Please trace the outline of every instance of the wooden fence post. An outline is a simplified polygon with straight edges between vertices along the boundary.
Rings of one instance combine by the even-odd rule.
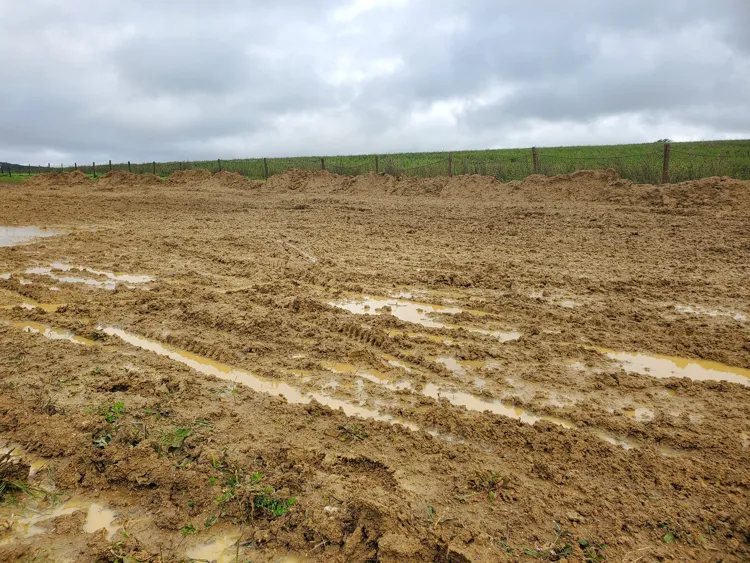
[[[376,174],[379,173],[379,159],[378,155],[375,155],[375,172]]]
[[[131,170],[131,164],[129,160],[128,162],[128,171],[130,174]]]
[[[51,173],[51,165],[52,164],[48,163],[48,173]]]
[[[64,172],[63,165],[61,162],[60,171],[62,173]]]
[[[111,173],[112,169],[112,162],[110,158],[109,163],[109,170]]]
[[[179,170],[182,171],[182,161],[179,161]]]
[[[93,176],[95,179],[96,177],[96,171],[95,162],[92,162]]]
[[[533,168],[534,174],[540,174],[539,155],[536,147],[532,147],[532,154]]]
[[[29,163],[28,168],[28,174],[30,177],[31,173],[31,166]]]
[[[74,170],[77,170],[75,171],[79,170],[77,168],[77,163],[74,163]]]
[[[218,165],[218,171],[220,172],[222,171],[221,166],[221,160],[219,159],[217,159]]]
[[[152,170],[154,175],[156,175],[156,168],[155,161],[152,161]]]
[[[452,152],[449,152],[448,157],[448,176],[451,177],[453,176],[453,163]]]
[[[263,159],[264,165],[264,179],[267,180],[269,176],[268,175],[268,167],[267,158],[265,158]]]
[[[670,183],[670,176],[669,169],[670,161],[671,143],[664,143],[664,150],[663,163],[661,183],[666,184]]]
[[[325,166],[325,162],[324,158],[321,158],[321,170],[326,170]]]

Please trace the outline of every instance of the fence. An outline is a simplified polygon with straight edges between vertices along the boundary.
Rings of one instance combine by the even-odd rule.
[[[580,170],[613,168],[623,177],[638,183],[656,184],[692,180],[710,176],[729,176],[740,179],[750,179],[750,142],[708,142],[697,144],[704,152],[692,152],[689,145],[666,143],[612,147],[567,147],[543,149],[513,149],[497,151],[472,151],[449,153],[434,153],[340,157],[265,158],[183,162],[111,163],[75,163],[71,166],[3,165],[0,173],[11,175],[66,172],[79,170],[94,177],[100,176],[110,171],[127,171],[138,174],[153,174],[165,177],[177,171],[205,169],[215,173],[221,171],[236,172],[250,179],[262,180],[292,169],[315,171],[326,170],[336,174],[353,175],[372,173],[384,173],[398,176],[427,177],[478,174],[492,176],[503,181],[520,180],[532,174],[555,175],[568,173]]]

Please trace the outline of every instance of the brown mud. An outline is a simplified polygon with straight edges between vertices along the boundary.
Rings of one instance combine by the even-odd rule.
[[[258,183],[235,174],[183,171],[165,179],[112,172],[94,182],[82,174],[39,175],[19,185],[0,186],[0,227],[44,227],[60,233],[0,249],[0,446],[12,443],[14,464],[1,464],[0,561],[407,561],[742,561],[750,558],[750,302],[749,183],[720,177],[666,186],[633,185],[607,170],[503,184],[481,176],[420,179],[374,175],[351,177],[294,170]]]

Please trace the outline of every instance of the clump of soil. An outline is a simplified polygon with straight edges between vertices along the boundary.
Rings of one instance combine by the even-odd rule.
[[[212,175],[209,170],[202,169],[200,170],[185,170],[173,172],[165,181],[168,185],[173,185],[192,184],[205,181],[211,179]]]
[[[213,181],[220,186],[239,189],[256,189],[263,185],[263,182],[250,180],[244,177],[240,174],[236,172],[221,171],[213,175]]]
[[[54,188],[67,187],[92,186],[92,180],[85,174],[78,170],[74,171],[57,174],[53,173],[37,174],[28,179],[24,184],[31,187],[40,188]]]
[[[125,171],[111,171],[97,180],[97,187],[112,187],[125,188],[152,185],[151,184],[162,182],[161,178],[152,174],[136,174]]]

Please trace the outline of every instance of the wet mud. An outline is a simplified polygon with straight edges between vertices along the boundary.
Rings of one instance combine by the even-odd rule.
[[[0,475],[0,561],[337,561],[741,561],[748,560],[750,448],[750,263],[747,259],[750,183],[719,178],[669,186],[636,186],[604,170],[504,184],[482,177],[414,179],[371,175],[356,178],[292,171],[262,183],[188,170],[166,180],[112,173],[94,183],[81,174],[43,176],[0,190]]]

